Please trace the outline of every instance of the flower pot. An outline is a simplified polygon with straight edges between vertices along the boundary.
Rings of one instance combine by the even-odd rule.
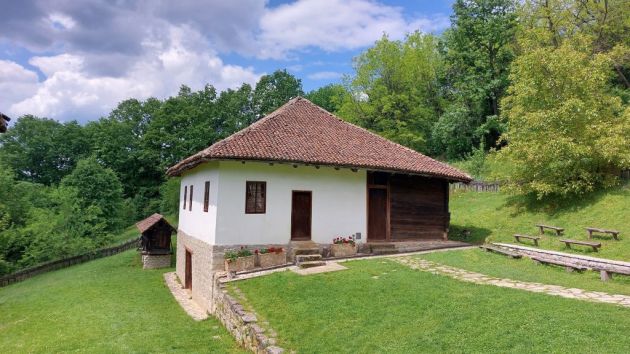
[[[261,268],[267,268],[286,264],[286,260],[287,258],[286,253],[287,252],[283,251],[278,253],[272,252],[262,254],[258,254],[259,263]]]
[[[332,244],[331,247],[331,253],[333,257],[346,257],[354,255],[357,253],[357,249],[356,244],[354,245],[350,243],[345,243],[341,244]]]
[[[250,255],[252,256],[239,257],[233,260],[225,260],[225,270],[227,271],[236,272],[249,270],[254,269],[255,261],[255,255]]]

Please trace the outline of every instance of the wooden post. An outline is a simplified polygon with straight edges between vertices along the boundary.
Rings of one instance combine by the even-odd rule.
[[[612,274],[607,271],[603,270],[600,270],[600,279],[603,281],[607,281],[611,279],[612,279]]]

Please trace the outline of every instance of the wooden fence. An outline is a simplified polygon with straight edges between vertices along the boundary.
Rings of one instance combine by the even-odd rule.
[[[630,180],[630,170],[626,170],[621,172],[621,179],[626,180]]]
[[[453,191],[461,191],[461,190],[465,191],[486,192],[500,192],[500,187],[499,183],[489,183],[481,181],[473,181],[468,184],[462,183],[454,183],[450,184],[450,190]]]
[[[125,242],[116,246],[91,251],[80,255],[48,262],[29,268],[24,269],[8,275],[0,277],[0,288],[10,284],[22,281],[32,277],[36,275],[82,263],[92,260],[114,255],[124,251],[138,247],[139,243],[139,237]]]

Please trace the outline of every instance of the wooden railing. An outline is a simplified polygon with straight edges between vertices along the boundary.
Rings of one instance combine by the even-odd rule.
[[[138,247],[139,243],[139,238],[136,238],[115,246],[92,251],[79,255],[53,261],[48,262],[32,267],[28,268],[0,277],[0,288],[10,284],[22,281],[32,277],[36,275],[82,263],[92,260],[114,255],[124,251]]]
[[[495,182],[491,183],[480,181],[473,181],[467,184],[463,183],[454,183],[450,184],[450,190],[453,191],[460,191],[458,190],[481,192],[500,192],[500,184]]]

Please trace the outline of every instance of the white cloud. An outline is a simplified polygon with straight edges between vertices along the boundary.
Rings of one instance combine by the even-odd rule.
[[[63,54],[45,57],[34,57],[29,62],[40,69],[47,77],[38,84],[35,73],[29,72],[34,76],[35,88],[30,96],[17,99],[9,108],[9,113],[15,116],[29,113],[37,115],[62,119],[77,119],[83,121],[97,118],[108,113],[118,102],[131,97],[142,99],[152,96],[159,97],[166,97],[177,93],[180,85],[185,84],[194,89],[201,89],[206,83],[210,83],[220,90],[236,87],[245,82],[252,84],[256,82],[260,75],[253,68],[225,64],[207,45],[200,34],[186,26],[178,27],[172,26],[168,29],[166,38],[146,40],[143,44],[145,52],[132,66],[123,77],[100,76],[91,74],[83,67],[84,58],[79,55]],[[8,78],[7,83],[15,82],[15,79]]]
[[[82,57],[65,53],[59,55],[46,57],[40,56],[33,57],[29,60],[29,64],[35,66],[47,76],[51,76],[58,72],[68,71],[66,72],[77,72],[82,70],[84,61]]]
[[[76,21],[71,17],[65,14],[57,12],[54,12],[48,16],[47,20],[49,24],[53,29],[62,30],[70,30],[76,26]]]
[[[320,71],[322,72],[318,72],[308,75],[307,77],[312,80],[318,80],[335,79],[340,78],[343,74],[338,72],[330,71]]]
[[[433,18],[420,18],[409,21],[403,16],[403,9],[365,0],[304,0],[279,6],[275,8],[267,9],[260,22],[261,32],[258,37],[261,58],[284,59],[291,56],[294,51],[300,51],[315,47],[328,51],[334,51],[361,48],[369,45],[386,33],[392,38],[402,38],[406,33],[418,30],[425,32],[437,31],[448,26],[448,18],[440,15]]]
[[[10,61],[0,60],[0,111],[10,115],[12,114],[7,108],[13,103],[24,99],[34,94],[37,89],[38,78],[36,73],[25,68],[17,63]]]

